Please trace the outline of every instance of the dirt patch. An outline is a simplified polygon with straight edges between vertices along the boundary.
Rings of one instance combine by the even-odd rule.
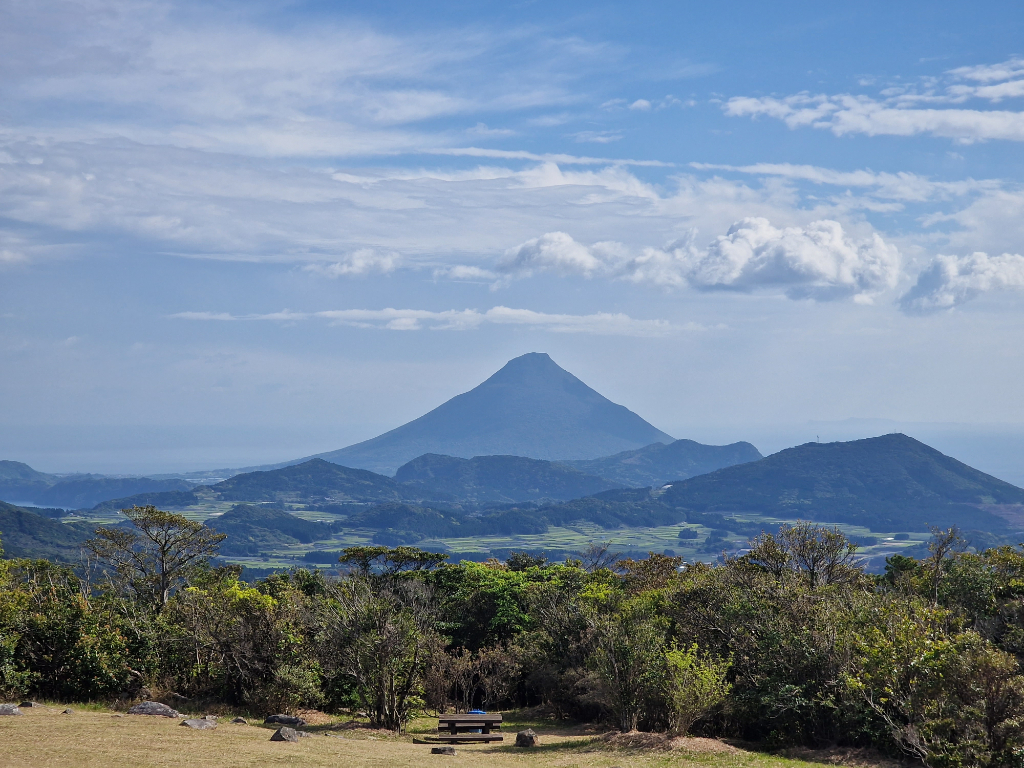
[[[318,710],[310,709],[302,709],[295,712],[296,715],[304,720],[309,725],[328,725],[337,721],[337,717],[328,714]]]
[[[695,753],[735,754],[741,752],[737,748],[719,740],[699,737],[673,737],[663,733],[650,733],[633,731],[628,733],[608,733],[601,738],[605,743],[616,748],[654,750],[677,750]]]
[[[813,749],[801,747],[784,750],[781,754],[786,757],[805,761],[852,768],[899,768],[907,764],[890,758],[873,749],[857,748],[847,748]]]

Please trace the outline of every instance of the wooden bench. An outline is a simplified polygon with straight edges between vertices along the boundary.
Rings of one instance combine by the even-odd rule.
[[[438,733],[437,740],[449,743],[463,743],[503,741],[503,734],[491,732],[500,730],[502,719],[501,714],[458,714],[456,715],[439,715]]]

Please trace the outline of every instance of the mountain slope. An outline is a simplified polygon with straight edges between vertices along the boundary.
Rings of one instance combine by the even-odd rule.
[[[666,444],[657,443],[638,449],[596,459],[568,461],[561,462],[584,472],[613,481],[623,486],[640,487],[659,485],[670,481],[686,479],[733,465],[759,460],[763,457],[754,446],[744,441],[722,446],[706,445],[683,439]]]
[[[659,442],[669,442],[673,439],[621,405],[613,403],[558,366],[547,354],[531,353],[514,359],[476,388],[450,400],[421,417],[371,440],[317,456],[335,463],[389,473],[418,456],[429,453],[468,458],[491,455],[511,455],[550,460],[594,458]]]
[[[1006,530],[1006,522],[991,510],[1003,505],[1024,505],[1024,490],[990,476],[900,433],[868,439],[826,444],[810,443],[782,451],[755,462],[730,467],[674,484],[662,495],[663,504],[701,512],[753,512],[773,517],[855,523],[880,531],[925,530],[928,524],[942,526],[957,524],[964,528],[991,531]]]
[[[240,474],[209,487],[222,499],[233,501],[274,501],[287,502],[332,500],[337,501],[400,501],[406,491],[392,479],[369,471],[341,466],[321,459],[312,459],[302,463],[274,470]]]
[[[541,500],[569,500],[617,487],[618,484],[559,463],[516,456],[481,456],[468,459],[426,453],[399,468],[394,479],[417,491],[422,495],[443,495],[460,501],[506,503]]]

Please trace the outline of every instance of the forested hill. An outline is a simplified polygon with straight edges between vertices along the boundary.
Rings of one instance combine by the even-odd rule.
[[[303,463],[274,470],[238,475],[209,487],[222,499],[233,501],[271,501],[292,502],[331,499],[335,501],[398,501],[404,498],[406,490],[390,478],[365,470],[349,468],[319,459],[312,459]]]
[[[612,402],[557,365],[547,354],[532,353],[513,359],[479,386],[450,400],[417,419],[373,439],[318,456],[333,462],[389,474],[412,459],[427,453],[464,457],[491,455],[511,455],[550,460],[594,458],[659,442],[669,442],[673,439],[627,408]]]
[[[946,526],[955,524],[965,528],[993,531],[1007,530],[1007,523],[997,513],[1000,506],[1024,504],[1024,490],[970,467],[906,435],[894,434],[850,442],[810,443],[784,450],[755,462],[730,467],[674,484],[661,497],[666,505],[702,512],[751,512],[778,518],[856,523],[879,531],[922,530],[928,525]]]
[[[0,502],[0,542],[7,557],[21,557],[44,558],[57,561],[76,562],[80,560],[81,544],[91,535],[91,529],[84,525],[60,523],[26,509]]]
[[[749,442],[741,442],[720,446],[702,444],[691,440],[681,439],[668,444],[657,443],[638,449],[596,459],[567,461],[561,462],[587,473],[613,481],[622,486],[635,487],[656,486],[670,481],[686,479],[722,468],[761,459],[763,455]]]
[[[618,487],[619,483],[591,475],[577,469],[557,463],[515,456],[482,456],[466,459],[427,453],[398,468],[395,479],[422,494],[442,495],[459,501],[503,503],[543,500],[570,500]]]

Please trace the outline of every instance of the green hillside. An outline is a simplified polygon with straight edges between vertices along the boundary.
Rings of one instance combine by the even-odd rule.
[[[319,459],[312,460],[275,470],[251,472],[235,476],[210,487],[222,500],[231,501],[320,502],[326,501],[400,501],[405,491],[399,484],[387,477],[365,470],[348,468]]]
[[[217,531],[229,535],[221,546],[221,554],[231,556],[251,556],[300,543],[308,543],[330,537],[331,527],[325,524],[304,520],[274,505],[238,504],[222,515],[207,520],[206,524]]]
[[[7,557],[38,558],[68,562],[79,562],[82,543],[92,534],[91,527],[60,523],[37,514],[27,509],[0,502],[0,542]]]
[[[457,500],[484,503],[506,503],[541,500],[567,500],[589,495],[619,486],[618,484],[559,463],[516,456],[483,456],[467,459],[431,454],[425,454],[400,467],[395,476],[396,480],[424,495],[438,495]]]
[[[686,479],[722,468],[761,459],[763,455],[751,444],[744,441],[722,446],[707,445],[684,439],[665,444],[655,443],[642,448],[595,459],[561,462],[582,471],[603,478],[624,487],[640,487],[660,485],[672,481]]]
[[[811,443],[787,449],[756,462],[734,466],[678,483],[667,489],[662,500],[665,505],[699,512],[752,513],[781,518],[853,523],[875,530],[924,530],[929,525],[947,526],[955,524],[965,528],[997,532],[1007,530],[1007,521],[990,511],[994,506],[1024,504],[1024,490],[972,468],[900,433],[849,442]]]

